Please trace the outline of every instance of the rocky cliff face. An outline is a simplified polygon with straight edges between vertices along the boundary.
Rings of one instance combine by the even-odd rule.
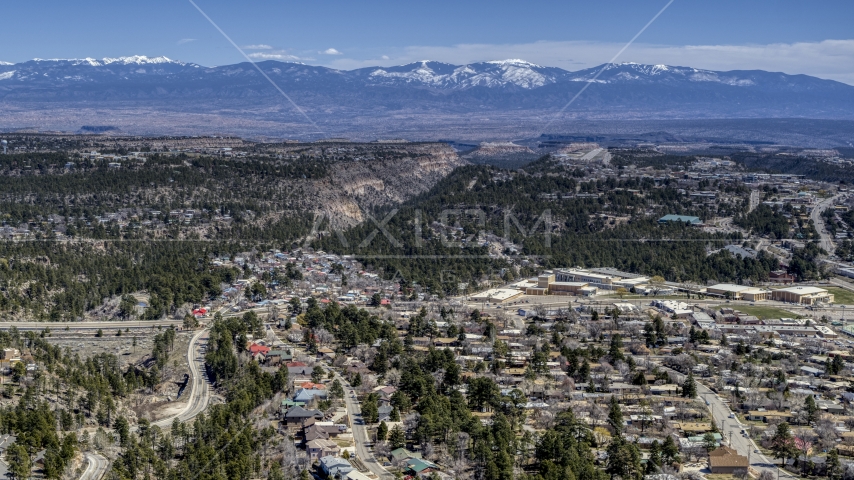
[[[457,167],[468,163],[458,157],[455,151],[446,144],[409,144],[401,147],[401,153],[406,152],[401,158],[378,158],[366,161],[352,161],[335,164],[329,178],[315,181],[306,189],[314,206],[305,205],[317,215],[325,215],[333,227],[349,227],[366,220],[364,213],[373,209],[403,202],[428,190]]]

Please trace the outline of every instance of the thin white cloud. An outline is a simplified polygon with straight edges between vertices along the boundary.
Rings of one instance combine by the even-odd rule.
[[[184,38],[177,41],[177,45],[180,45],[197,41],[197,39],[191,38]]]
[[[276,60],[289,61],[304,60],[297,56],[285,53],[286,52],[254,52],[247,55],[254,60]]]
[[[317,52],[320,54],[327,55],[342,55],[342,52],[339,51],[334,48],[329,48],[321,52]]]
[[[246,45],[242,47],[245,50],[272,50],[273,48],[272,46],[264,44],[255,44],[251,45]]]
[[[804,74],[838,81],[854,85],[854,71],[850,67],[854,62],[854,39],[848,40],[826,40],[818,42],[736,45],[688,45],[680,46],[636,43],[624,52],[619,61],[682,66],[721,71],[755,69],[795,74]],[[400,49],[391,56],[385,54],[378,60],[374,57],[363,60],[347,58],[328,59],[324,65],[340,69],[352,69],[373,66],[401,65],[426,59],[441,61],[459,65],[483,61],[512,58],[520,58],[541,65],[560,67],[572,71],[595,67],[608,61],[625,44],[576,41],[559,42],[541,41],[521,44],[462,44],[450,46],[411,46]]]

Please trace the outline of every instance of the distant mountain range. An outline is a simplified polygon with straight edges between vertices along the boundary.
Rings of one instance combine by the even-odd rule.
[[[522,117],[546,116],[559,110],[588,82],[593,82],[567,112],[577,118],[618,119],[805,118],[854,119],[854,86],[804,75],[791,75],[758,70],[722,72],[664,65],[613,64],[572,72],[554,67],[543,67],[519,59],[457,65],[428,61],[393,67],[372,67],[346,71],[295,63],[266,61],[256,64],[306,111],[323,122],[324,116],[333,115],[340,121],[358,117],[367,122],[398,114],[416,115],[511,114],[518,111]],[[223,115],[254,115],[278,122],[291,108],[250,62],[211,68],[161,57],[131,56],[118,58],[34,60],[16,64],[0,64],[0,104],[16,109],[135,108]]]

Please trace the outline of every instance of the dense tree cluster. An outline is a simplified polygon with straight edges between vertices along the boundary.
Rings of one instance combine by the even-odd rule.
[[[101,245],[87,244],[64,244],[53,242],[0,242],[0,314],[26,312],[40,319],[53,321],[78,319],[87,311],[101,305],[105,299],[146,290],[150,295],[150,301],[141,316],[146,319],[157,319],[174,312],[186,302],[200,302],[204,299],[221,293],[221,284],[234,282],[238,273],[232,269],[212,267],[213,256],[226,252],[211,244],[187,242],[139,242],[107,242]]]
[[[654,204],[660,214],[669,213],[708,216],[707,212],[686,206],[685,195],[666,182],[660,186],[649,178],[610,179],[584,182],[570,177],[525,175],[484,166],[470,166],[457,169],[429,192],[407,203],[390,217],[385,227],[396,242],[376,234],[375,224],[367,223],[345,232],[346,247],[334,236],[325,237],[318,245],[321,249],[365,256],[361,259],[365,264],[383,270],[388,277],[396,276],[416,282],[436,294],[457,294],[460,283],[473,285],[502,271],[509,273],[507,260],[490,257],[482,235],[494,234],[520,244],[522,248],[519,253],[542,257],[547,267],[608,265],[619,269],[651,275],[660,275],[671,281],[720,281],[767,280],[769,272],[777,267],[774,258],[765,254],[752,258],[737,257],[720,248],[729,243],[742,243],[739,235],[709,234],[681,224],[662,225],[657,222],[658,214],[652,216],[638,215]],[[631,216],[631,222],[612,226],[601,220],[601,213]],[[576,191],[599,194],[596,198],[574,197]],[[554,200],[543,199],[542,193],[558,194]],[[764,210],[744,218],[757,219]],[[789,223],[779,214],[787,230]],[[371,237],[367,246],[360,243]],[[719,250],[709,256],[708,250]]]

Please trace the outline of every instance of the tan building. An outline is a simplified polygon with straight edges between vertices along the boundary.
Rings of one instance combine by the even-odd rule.
[[[768,300],[771,291],[758,288],[732,284],[718,284],[706,288],[706,293],[710,295],[715,295],[735,300],[758,301]]]
[[[473,301],[478,301],[498,303],[503,303],[514,299],[524,294],[524,292],[518,290],[506,288],[499,289],[490,289],[486,291],[472,295],[470,298]]]
[[[547,273],[539,276],[538,275],[536,287],[528,287],[524,290],[526,295],[547,295],[549,292],[550,283],[551,285],[555,280],[555,275]]]
[[[813,305],[820,302],[827,303],[834,303],[834,295],[830,293],[826,290],[818,287],[808,286],[794,286],[775,290],[772,290],[772,299],[774,300],[805,305]]]
[[[549,288],[549,292],[554,295],[576,295],[582,292],[580,291],[589,285],[585,282],[553,282]]]

